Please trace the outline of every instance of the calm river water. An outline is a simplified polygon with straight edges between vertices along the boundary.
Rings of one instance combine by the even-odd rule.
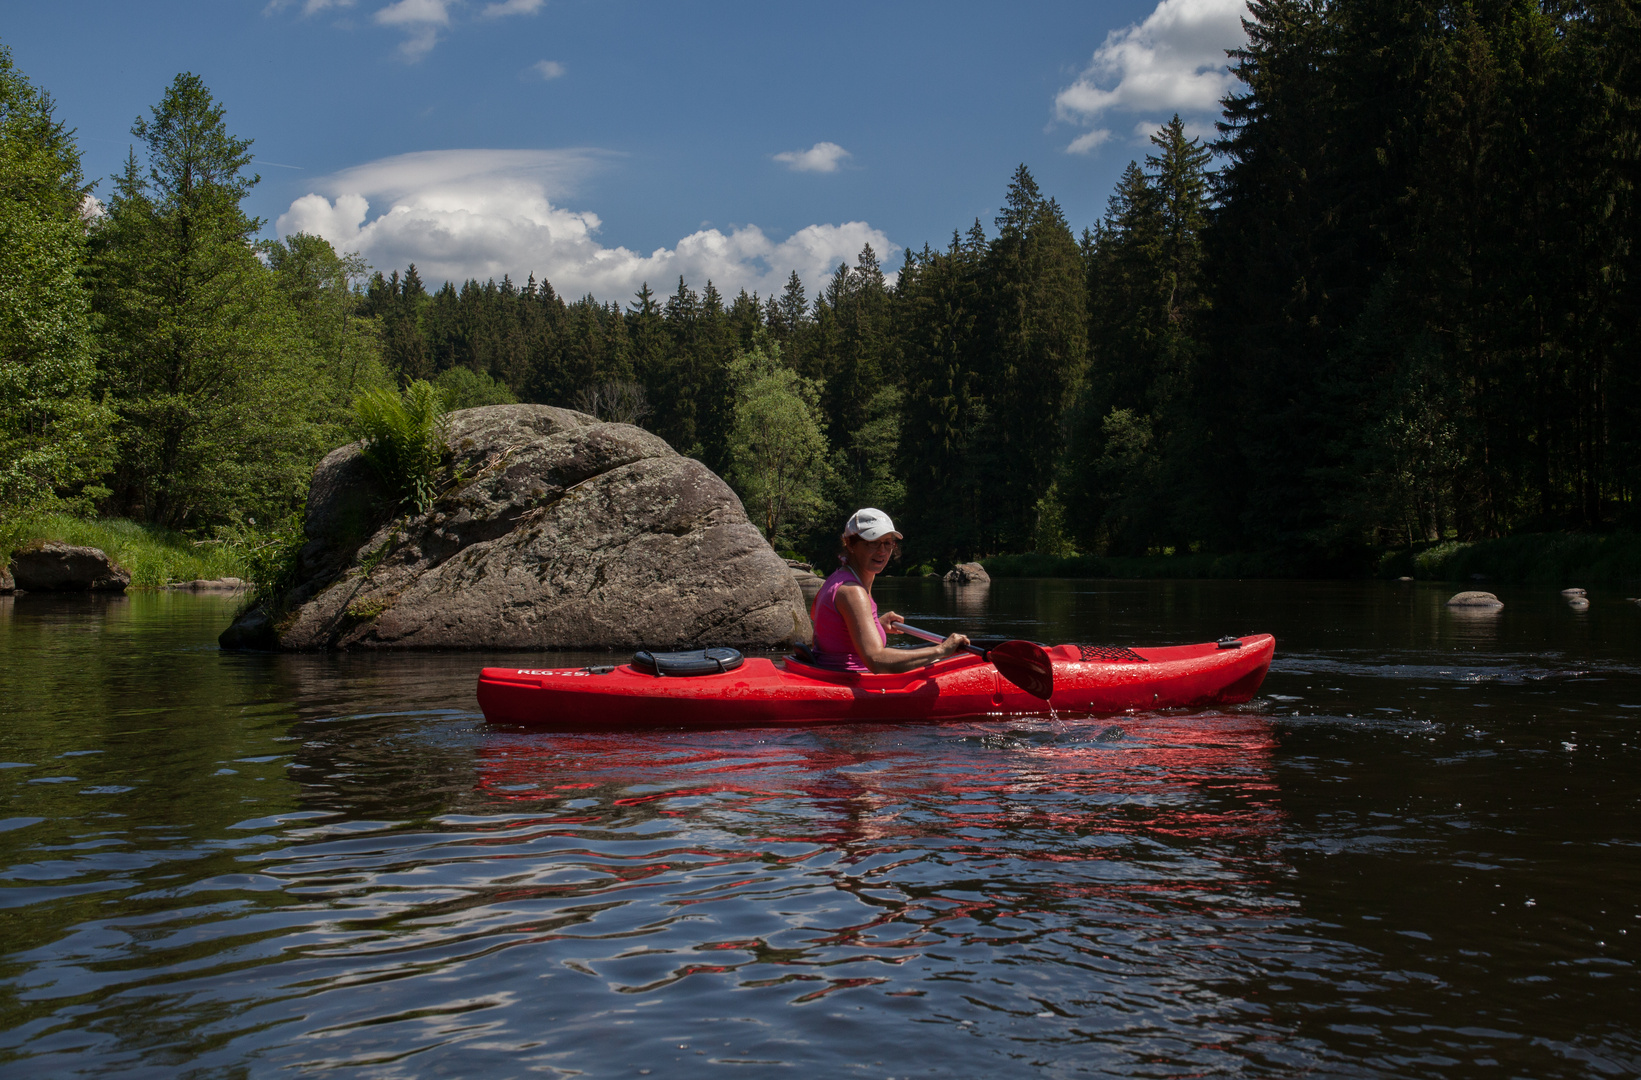
[[[1551,590],[1501,590],[1502,614],[1464,617],[1442,607],[1450,587],[1372,583],[1007,581],[967,592],[918,581],[884,581],[878,599],[923,624],[1060,641],[1164,645],[1265,630],[1278,636],[1277,662],[1255,702],[1229,711],[1022,718],[967,724],[583,735],[486,726],[472,696],[481,664],[540,664],[540,655],[240,656],[215,649],[233,601],[177,594],[0,600],[0,1068],[6,1076],[253,1077],[322,1069],[360,1077],[764,1077],[1637,1076],[1641,1056],[1641,607],[1604,594],[1578,613]]]

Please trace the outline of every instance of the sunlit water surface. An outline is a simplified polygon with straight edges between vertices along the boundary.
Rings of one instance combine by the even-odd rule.
[[[998,582],[988,590],[886,580],[878,600],[928,626],[1089,643],[1169,644],[1262,630],[1277,634],[1277,661],[1258,699],[1231,710],[1016,718],[966,724],[581,734],[486,726],[472,694],[482,664],[541,664],[540,655],[240,656],[214,648],[233,601],[184,595],[0,599],[0,927],[0,1069],[22,1076],[241,1077],[328,1069],[359,1077],[646,1076],[1633,1076],[1641,1071],[1641,607],[1604,594],[1578,613],[1551,590],[1502,590],[1502,614],[1464,617],[1441,606],[1450,588],[1376,583]]]

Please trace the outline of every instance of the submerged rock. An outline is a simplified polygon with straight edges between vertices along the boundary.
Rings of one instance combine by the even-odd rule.
[[[273,620],[266,610],[259,606],[244,613],[219,636],[219,647],[231,651],[277,651],[280,644]]]
[[[26,591],[92,592],[125,592],[132,576],[100,549],[66,544],[55,541],[34,541],[15,550],[9,566],[15,589]]]
[[[1493,593],[1478,591],[1465,591],[1454,595],[1446,603],[1447,607],[1474,609],[1501,609],[1504,605]]]
[[[977,562],[959,563],[943,577],[946,582],[956,584],[989,584],[991,579],[981,564]]]
[[[812,610],[815,598],[824,584],[825,578],[817,573],[811,564],[789,559],[785,561],[790,571],[793,580],[798,586],[803,596],[806,611]]]
[[[357,443],[335,450],[315,468],[296,585],[280,602],[270,628],[278,648],[289,650],[376,648],[596,649],[776,646],[811,635],[806,605],[790,570],[749,521],[737,497],[717,475],[642,429],[547,406],[506,404],[453,413],[444,487],[427,513],[389,517],[380,510],[384,496]],[[256,607],[220,638],[223,648],[259,638]]]

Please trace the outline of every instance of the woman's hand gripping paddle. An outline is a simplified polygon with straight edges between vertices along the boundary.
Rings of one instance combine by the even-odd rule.
[[[1042,646],[1023,640],[1009,640],[987,650],[974,645],[964,646],[970,652],[991,662],[1003,677],[1028,693],[1046,702],[1050,700],[1054,688],[1052,663],[1046,651]],[[902,621],[893,625],[896,631],[923,640],[938,644],[944,642],[944,636],[910,626]]]

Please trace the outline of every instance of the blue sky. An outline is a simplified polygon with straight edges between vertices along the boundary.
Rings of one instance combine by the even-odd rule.
[[[1143,134],[1177,111],[1205,133],[1229,84],[1222,50],[1240,43],[1241,0],[1109,0],[1002,4],[845,2],[826,6],[597,0],[160,0],[79,3],[0,0],[0,37],[23,72],[57,98],[59,116],[77,129],[89,177],[106,177],[122,164],[133,119],[155,103],[178,71],[198,72],[226,107],[230,131],[254,139],[262,181],[248,204],[272,233],[315,231],[388,271],[414,260],[427,279],[545,276],[563,293],[624,301],[643,279],[665,294],[678,279],[769,292],[797,268],[812,296],[828,271],[870,241],[892,270],[903,246],[939,245],[978,216],[989,228],[1015,165],[1025,162],[1077,231],[1097,218],[1121,169],[1146,151]]]

